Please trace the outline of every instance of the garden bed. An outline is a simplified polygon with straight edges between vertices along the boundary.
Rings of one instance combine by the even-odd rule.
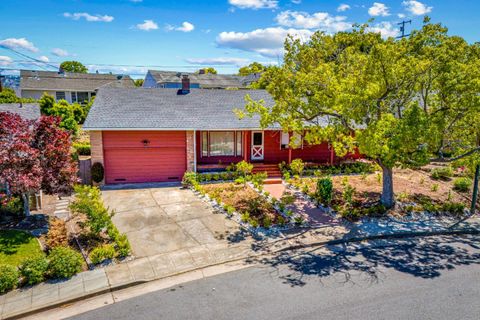
[[[273,204],[247,184],[222,183],[216,184],[200,185],[195,189],[202,194],[204,194],[221,205],[228,215],[232,216],[236,213],[240,215],[241,221],[255,228],[260,227],[269,228],[273,225],[285,225],[287,222],[283,216],[275,210]]]
[[[454,180],[450,178],[442,180],[433,178],[422,170],[396,169],[394,173],[394,187],[397,204],[394,209],[386,210],[379,204],[382,188],[382,177],[380,173],[356,175],[342,175],[332,176],[333,190],[332,200],[330,206],[345,219],[356,220],[363,217],[376,217],[387,216],[406,217],[415,214],[428,214],[452,216],[461,216],[465,214],[464,208],[469,206],[469,200],[467,196],[454,190]],[[291,186],[316,199],[318,178],[307,177],[289,179]]]

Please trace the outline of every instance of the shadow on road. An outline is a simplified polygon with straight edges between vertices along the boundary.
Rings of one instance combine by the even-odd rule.
[[[273,258],[264,258],[256,262],[282,270],[279,276],[284,282],[293,286],[302,286],[306,284],[304,277],[318,276],[319,279],[333,275],[341,275],[345,278],[345,282],[351,281],[353,273],[366,275],[369,280],[374,282],[378,280],[381,273],[380,268],[391,268],[400,272],[427,279],[441,276],[442,271],[449,270],[461,265],[480,264],[480,236],[473,236],[455,237],[443,236],[420,239],[404,239],[384,241],[377,241],[374,246],[363,244],[344,246],[335,246],[324,248],[320,248],[305,252],[281,252]]]

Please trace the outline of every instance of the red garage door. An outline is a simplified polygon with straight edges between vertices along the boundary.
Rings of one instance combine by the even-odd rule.
[[[148,131],[103,131],[103,140],[106,184],[123,183],[155,182],[180,181],[186,169],[186,133],[182,131],[166,131],[162,132]]]

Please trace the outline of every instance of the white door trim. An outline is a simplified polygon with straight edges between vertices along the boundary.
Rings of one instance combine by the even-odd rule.
[[[264,132],[262,131],[252,131],[251,134],[251,160],[263,160],[264,158]],[[255,133],[259,133],[262,134],[262,141],[261,145],[254,145],[254,135]]]

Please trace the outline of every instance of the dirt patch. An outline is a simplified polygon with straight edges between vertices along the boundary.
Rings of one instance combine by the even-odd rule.
[[[427,170],[398,169],[394,169],[394,190],[397,202],[402,204],[384,213],[394,215],[404,215],[413,211],[432,211],[439,212],[449,209],[453,210],[455,214],[461,213],[461,206],[468,207],[470,201],[468,195],[456,192],[453,188],[453,178],[445,181],[432,179]],[[341,211],[345,205],[344,196],[345,189],[353,187],[353,191],[351,208],[372,207],[379,202],[382,190],[382,177],[381,173],[372,173],[374,174],[352,175],[348,176],[340,175],[332,177],[333,187],[333,198],[332,205]],[[318,178],[302,178],[300,181],[295,179],[292,183],[303,192],[313,196],[316,191],[316,183]],[[372,214],[379,214],[378,210],[372,210]]]
[[[257,193],[257,192],[247,185],[230,183],[222,183],[218,184],[202,185],[203,190],[213,199],[224,204],[227,211],[231,208],[242,215],[242,220],[248,222],[254,226],[262,226],[266,227],[276,223],[286,223],[280,220],[284,219],[277,213],[272,204],[265,198]]]

